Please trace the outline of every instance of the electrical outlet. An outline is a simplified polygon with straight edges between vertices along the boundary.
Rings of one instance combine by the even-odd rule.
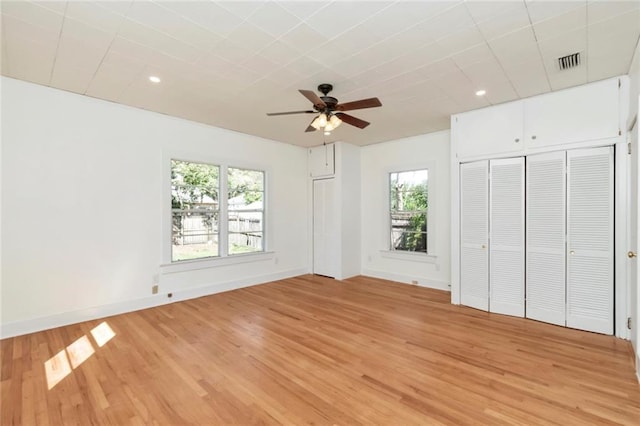
[[[418,285],[418,281],[416,280],[412,280],[411,283],[413,285]]]
[[[152,288],[152,294],[157,294],[159,289],[158,285],[153,285]]]
[[[168,293],[167,296],[168,298],[172,298],[172,293]]]

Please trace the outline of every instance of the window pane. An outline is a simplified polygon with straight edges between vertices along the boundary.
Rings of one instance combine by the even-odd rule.
[[[193,163],[176,160],[172,160],[171,178],[172,188],[172,208],[182,208],[186,205],[214,210],[218,210],[219,174],[219,167],[213,165],[198,163]]]
[[[234,168],[228,168],[228,251],[229,255],[260,251],[264,251],[264,241],[263,237],[264,225],[264,172],[260,171]]]
[[[393,250],[420,252],[427,252],[427,233],[413,232],[403,232],[396,230],[392,230],[392,236]]]
[[[389,178],[390,185],[389,189],[390,199],[390,218],[391,250],[397,250],[427,252],[427,225],[428,203],[428,169],[411,171],[390,173]]]
[[[214,256],[218,256],[218,212],[190,211],[179,211],[174,210],[172,224],[172,261],[176,261],[201,258]]]

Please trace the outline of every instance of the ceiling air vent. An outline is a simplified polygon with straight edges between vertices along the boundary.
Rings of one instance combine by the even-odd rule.
[[[580,64],[581,60],[579,52],[575,53],[558,58],[558,63],[560,71],[578,67]]]

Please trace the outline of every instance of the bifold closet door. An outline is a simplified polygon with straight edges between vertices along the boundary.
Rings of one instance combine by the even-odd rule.
[[[567,326],[600,333],[613,334],[613,304],[614,300],[613,271],[613,221],[614,189],[613,147],[571,150],[567,152],[567,198],[568,202],[567,215]]]
[[[566,204],[566,154],[564,151],[527,156],[526,180],[526,317],[533,319],[564,326],[566,319],[566,270],[565,266]]]
[[[523,317],[525,309],[525,284],[524,280],[525,266],[524,228],[525,208],[525,176],[524,157],[494,160],[490,160],[490,243],[489,260],[490,266],[489,275],[490,279],[489,288],[489,308],[491,312]]]
[[[461,213],[460,234],[461,241],[460,248],[460,270],[461,304],[487,311],[489,307],[489,289],[488,262],[489,258],[488,241],[488,179],[489,165],[488,161],[480,161],[460,165],[460,191],[461,195],[460,204]]]

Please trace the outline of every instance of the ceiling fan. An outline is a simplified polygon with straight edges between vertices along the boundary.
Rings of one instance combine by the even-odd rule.
[[[320,129],[329,132],[339,126],[343,121],[361,129],[367,127],[370,123],[350,115],[343,112],[353,110],[383,106],[378,98],[371,98],[339,104],[337,99],[327,95],[332,91],[333,85],[324,83],[318,86],[318,90],[323,96],[316,95],[313,91],[307,90],[299,90],[300,93],[313,103],[313,110],[267,113],[268,116],[272,116],[298,114],[319,114],[310,124],[304,132],[311,132]]]

